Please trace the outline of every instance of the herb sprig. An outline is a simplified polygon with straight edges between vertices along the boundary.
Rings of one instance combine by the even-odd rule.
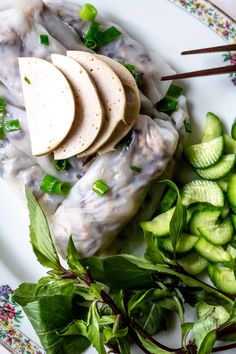
[[[168,353],[183,354],[203,354],[236,348],[236,343],[227,344],[221,347],[214,347],[216,340],[235,340],[236,322],[236,307],[234,298],[225,294],[197,279],[184,273],[176,264],[167,264],[156,251],[155,241],[150,235],[146,235],[147,243],[146,259],[129,255],[118,255],[105,258],[93,257],[81,258],[75,247],[72,236],[69,240],[67,250],[67,267],[62,266],[51,237],[46,218],[30,189],[26,188],[26,193],[30,216],[30,238],[33,249],[39,262],[44,266],[50,269],[47,275],[39,280],[37,284],[25,283],[20,285],[13,295],[14,300],[21,305],[36,331],[47,354],[54,354],[58,353],[71,354],[83,353],[91,344],[99,354],[105,354],[107,346],[112,353],[123,354],[129,354],[132,341],[145,353],[164,354]],[[182,348],[171,348],[152,337],[159,331],[168,328],[168,319],[173,312],[179,316],[182,332]],[[175,247],[183,220],[184,211],[181,207],[181,201],[177,187],[171,181],[165,181],[177,194],[177,206],[171,223],[172,227],[171,234],[173,245]],[[184,314],[184,306],[186,302],[201,311],[201,317],[194,323],[185,323]],[[187,342],[188,334],[192,333],[192,340]],[[162,259],[162,263],[157,262],[157,258]]]

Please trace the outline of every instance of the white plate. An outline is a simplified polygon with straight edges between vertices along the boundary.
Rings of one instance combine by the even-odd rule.
[[[187,49],[219,45],[224,43],[223,39],[204,25],[201,21],[211,23],[213,16],[208,3],[202,0],[196,1],[191,5],[186,6],[189,12],[194,12],[195,6],[197,2],[203,6],[202,11],[205,15],[198,13],[197,15],[202,21],[198,20],[166,0],[131,0],[109,1],[109,6],[107,0],[93,0],[92,2],[98,9],[100,13],[121,25],[134,37],[144,44],[151,51],[158,51],[169,64],[178,72],[223,65],[222,54],[217,54],[181,57],[180,52]],[[30,247],[28,235],[28,220],[25,206],[1,180],[0,183],[0,284],[8,284],[13,289],[22,282],[33,282],[46,273],[45,271],[37,262]],[[186,88],[189,110],[193,121],[194,137],[198,136],[202,128],[206,112],[213,111],[223,119],[228,128],[236,116],[236,107],[235,103],[236,93],[236,88],[228,77],[225,75],[212,77],[191,79],[180,83]],[[20,329],[32,339],[39,343],[38,339],[25,319],[23,319]],[[167,341],[169,345],[175,345],[175,335],[166,338],[164,333],[160,338]],[[223,29],[213,22],[210,27],[220,31],[223,36],[227,36],[226,32],[222,34]],[[236,35],[232,28],[231,33],[231,41],[236,41]],[[10,1],[1,0],[1,7],[7,5]],[[29,353],[36,353],[36,349],[31,348]],[[90,349],[88,353],[96,353]],[[180,4],[178,0],[171,1]],[[13,353],[20,353],[19,349]],[[0,338],[2,330],[0,325]]]

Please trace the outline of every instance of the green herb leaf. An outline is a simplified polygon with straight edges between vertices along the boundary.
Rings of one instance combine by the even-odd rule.
[[[200,319],[194,323],[193,330],[194,336],[196,343],[197,347],[200,348],[205,338],[208,334],[209,333],[217,328],[217,318],[214,310],[210,310],[207,314]]]
[[[37,284],[27,283],[23,283],[15,290],[12,296],[13,300],[21,306],[23,307],[29,303],[34,301],[35,300],[35,296]]]
[[[155,289],[147,289],[149,290],[144,290],[138,291],[132,296],[128,302],[127,307],[128,305],[128,314],[131,315],[132,311],[142,302],[146,302],[152,300],[155,296]]]
[[[121,338],[117,338],[116,340],[120,354],[129,354],[132,352],[130,351],[131,345],[129,341],[128,337],[123,337]]]
[[[187,342],[187,338],[193,327],[194,323],[190,322],[186,322],[181,324],[182,340],[182,344],[184,348],[186,348]]]
[[[216,331],[214,330],[207,334],[202,342],[200,347],[197,352],[199,354],[211,354],[212,352],[212,348],[213,348],[217,338],[216,337]]]
[[[109,327],[106,327],[105,329],[104,327],[103,334],[105,338],[105,341],[106,343],[116,338],[119,338],[127,336],[128,332],[128,328],[119,329],[115,331],[113,331],[113,329]]]
[[[151,342],[146,338],[141,335],[137,332],[138,337],[142,343],[145,348],[152,354],[169,354],[170,352],[160,348],[156,345]]]
[[[92,344],[99,354],[106,354],[106,352],[104,344],[102,338],[100,334],[99,320],[99,316],[97,308],[97,303],[95,300],[90,306],[87,322],[87,335]]]
[[[71,235],[68,242],[67,251],[67,262],[71,270],[76,273],[82,275],[82,274],[86,274],[86,270],[84,268],[80,263],[80,261],[81,257],[76,249]]]
[[[33,249],[39,261],[42,265],[56,270],[60,270],[60,262],[54,244],[53,244],[48,224],[45,216],[42,210],[32,192],[27,186],[25,191],[28,205],[30,221],[30,238]]]

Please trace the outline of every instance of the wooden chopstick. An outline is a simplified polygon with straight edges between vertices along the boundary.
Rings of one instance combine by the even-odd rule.
[[[178,74],[173,75],[165,76],[161,78],[161,81],[165,81],[169,80],[180,79],[195,77],[205,76],[216,75],[225,74],[229,73],[236,72],[236,65],[230,65],[228,66],[218,67],[209,69],[205,69],[196,71],[189,72]]]
[[[236,49],[236,44],[229,44],[231,45],[215,46],[217,47],[204,48],[192,50],[184,51],[180,54],[183,55],[190,55],[194,54],[211,53],[218,52],[231,51],[235,51]]]

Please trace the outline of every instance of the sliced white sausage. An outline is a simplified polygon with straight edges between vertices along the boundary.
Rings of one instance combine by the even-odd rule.
[[[31,140],[32,154],[36,156],[43,155],[52,151],[64,140],[71,128],[75,114],[75,106],[73,93],[69,84],[64,75],[52,64],[47,61],[37,58],[25,57],[19,59],[19,64],[26,110]]]
[[[96,88],[92,80],[85,69],[75,60],[66,56],[58,54],[51,54],[52,62],[65,76],[69,82],[73,90],[75,99],[75,118],[71,129],[65,140],[62,143],[54,152],[54,156],[57,160],[69,158],[82,152],[88,148],[96,139],[101,129],[103,123],[104,113],[102,105]]]
[[[125,113],[126,99],[123,86],[119,78],[109,66],[99,59],[93,54],[80,51],[68,51],[67,55],[80,63],[89,73],[94,81],[98,90],[99,95],[103,104],[105,112],[105,118],[104,125],[97,139],[89,148],[79,155],[81,157],[90,155],[98,151],[100,147],[107,142],[120,122],[124,120]]]
[[[108,141],[99,149],[99,153],[104,153],[112,150],[123,137],[128,134],[128,133],[133,126],[137,119],[140,111],[140,96],[138,87],[134,78],[132,74],[121,64],[115,60],[105,56],[101,55],[96,55],[97,57],[111,67],[111,68],[116,74],[122,82],[125,91],[126,97],[125,122],[120,122]]]

